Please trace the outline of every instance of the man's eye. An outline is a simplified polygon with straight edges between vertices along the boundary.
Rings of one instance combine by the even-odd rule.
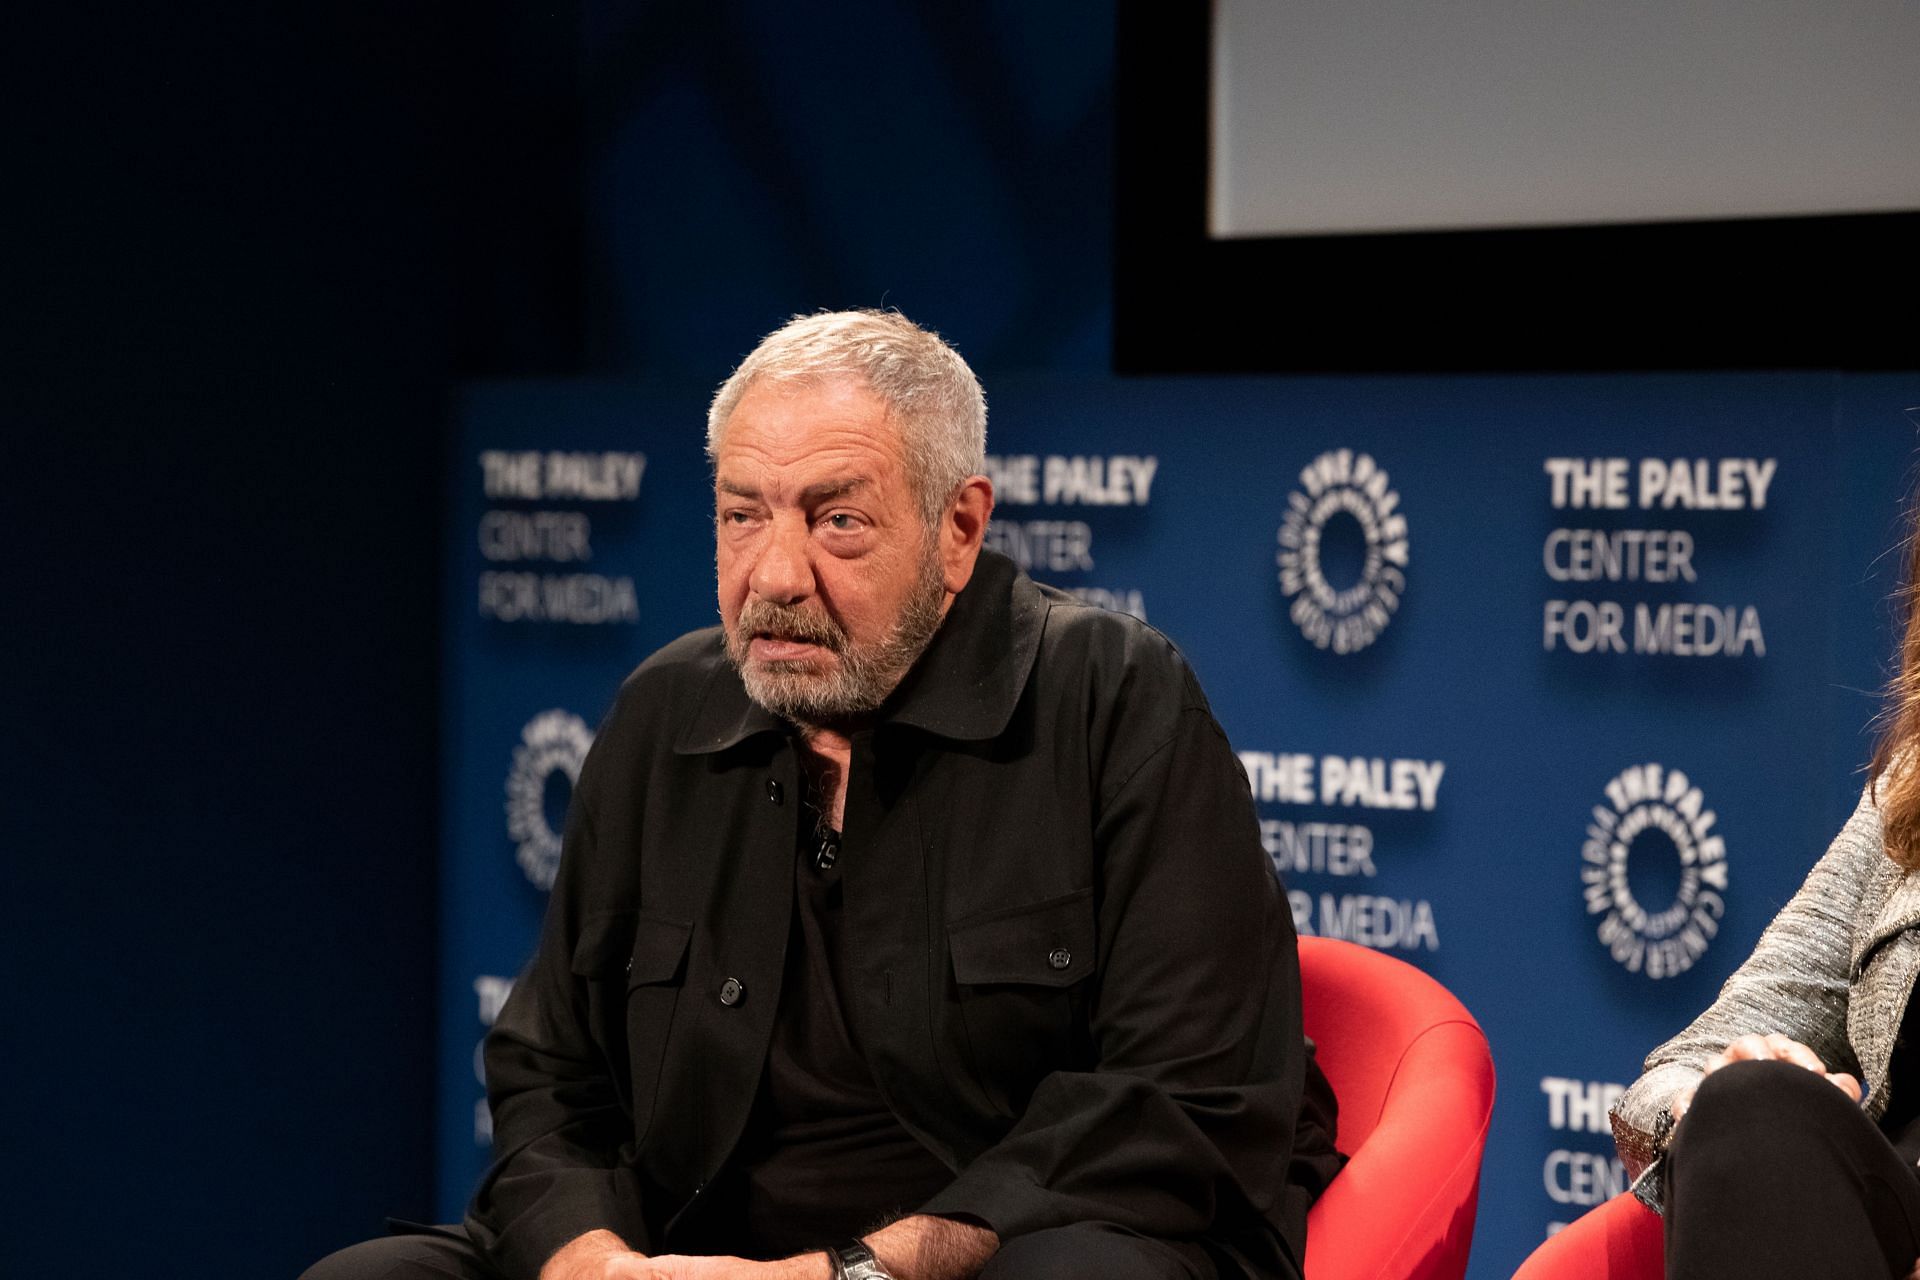
[[[834,513],[827,516],[823,523],[835,531],[855,531],[859,526],[858,518],[848,513]]]

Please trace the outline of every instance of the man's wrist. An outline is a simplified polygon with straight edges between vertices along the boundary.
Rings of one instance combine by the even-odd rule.
[[[982,1223],[943,1215],[914,1214],[900,1219],[870,1234],[865,1241],[895,1280],[961,1280],[976,1277],[999,1246],[999,1237]]]
[[[832,1267],[832,1280],[895,1280],[894,1275],[883,1266],[871,1248],[862,1240],[854,1239],[832,1247],[827,1251]]]
[[[793,1256],[781,1261],[774,1272],[781,1280],[833,1280],[835,1265],[832,1253],[821,1250]]]
[[[576,1277],[597,1275],[597,1264],[607,1257],[632,1253],[624,1240],[612,1231],[599,1228],[576,1237],[554,1252],[540,1270],[539,1280],[572,1280]]]

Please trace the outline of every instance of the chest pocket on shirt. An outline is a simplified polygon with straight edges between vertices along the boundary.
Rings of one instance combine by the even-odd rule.
[[[643,1136],[651,1118],[668,1033],[682,980],[692,924],[642,912],[604,913],[587,918],[572,958],[573,973],[587,980],[589,1027],[605,1054],[612,1079],[623,1085],[622,1099],[633,1118],[636,1143]]]
[[[1086,979],[1094,972],[1096,932],[1092,893],[1089,889],[1037,903],[982,913],[948,924],[948,942],[972,1067],[994,1104],[1010,1116],[1021,1114],[1038,1081],[1054,1070],[1088,1066],[1092,1054],[1086,1026]]]

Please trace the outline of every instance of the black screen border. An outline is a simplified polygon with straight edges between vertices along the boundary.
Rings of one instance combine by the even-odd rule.
[[[1117,371],[1134,374],[1835,368],[1860,370],[1916,368],[1913,269],[1898,266],[1920,241],[1920,212],[1487,230],[1214,239],[1207,232],[1211,7],[1118,0],[1114,358]]]

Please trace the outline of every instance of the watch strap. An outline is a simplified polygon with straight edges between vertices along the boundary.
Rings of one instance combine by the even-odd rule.
[[[857,1239],[830,1247],[827,1251],[834,1265],[834,1280],[895,1280],[884,1267],[865,1243]]]

